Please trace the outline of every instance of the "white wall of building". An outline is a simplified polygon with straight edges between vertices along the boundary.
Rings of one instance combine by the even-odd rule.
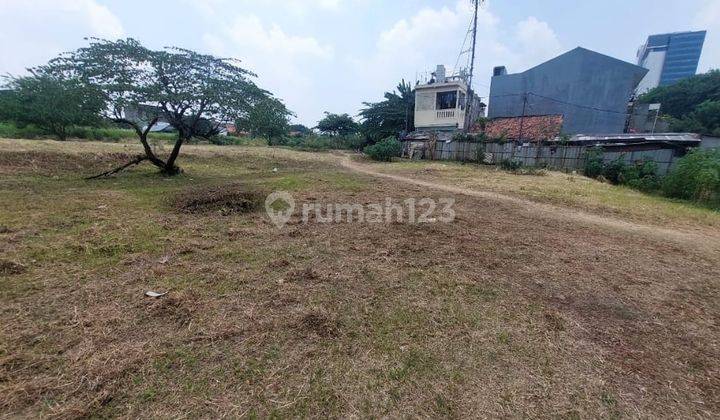
[[[650,71],[647,74],[637,87],[637,93],[642,94],[658,86],[661,78],[666,56],[666,51],[650,51],[644,61],[639,64]]]

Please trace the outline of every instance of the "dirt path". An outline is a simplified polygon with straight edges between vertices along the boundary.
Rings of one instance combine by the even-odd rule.
[[[549,204],[540,203],[525,199],[492,192],[465,188],[398,175],[380,172],[367,165],[353,161],[350,156],[344,155],[341,162],[342,166],[353,171],[367,175],[389,179],[400,182],[451,193],[512,204],[538,217],[557,219],[592,225],[627,233],[644,235],[663,240],[670,240],[680,245],[689,246],[714,253],[720,252],[720,238],[711,235],[689,232],[630,222],[618,219]]]

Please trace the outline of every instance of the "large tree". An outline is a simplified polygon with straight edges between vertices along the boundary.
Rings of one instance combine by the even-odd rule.
[[[7,84],[9,90],[0,97],[0,118],[22,125],[33,124],[50,132],[62,140],[67,139],[67,131],[69,127],[77,125],[92,126],[100,123],[99,113],[106,106],[101,92],[77,79],[69,79],[43,74],[33,74],[29,76],[10,78]]]
[[[240,118],[237,122],[238,128],[249,132],[254,136],[266,138],[271,145],[289,131],[289,118],[293,115],[286,107],[283,102],[275,98],[269,97],[254,104],[244,117]]]
[[[194,136],[208,135],[208,122],[216,128],[221,124],[235,121],[245,115],[254,103],[267,97],[268,93],[255,85],[250,79],[254,74],[240,67],[238,60],[215,57],[179,48],[169,47],[162,50],[149,50],[133,39],[113,41],[92,39],[89,46],[60,56],[39,70],[45,73],[71,75],[102,91],[109,105],[105,111],[105,116],[116,123],[127,125],[136,131],[145,153],[133,162],[149,161],[159,168],[162,173],[173,176],[181,171],[176,162],[183,144]],[[178,137],[169,155],[161,157],[154,153],[147,140],[148,134],[154,125],[162,119],[172,125],[178,131]],[[129,114],[134,111],[132,119]]]
[[[336,114],[325,112],[325,117],[318,122],[317,128],[321,133],[337,136],[345,136],[357,133],[359,130],[359,125],[354,121],[352,117],[347,114]]]
[[[396,88],[397,92],[386,92],[384,96],[385,100],[375,103],[364,102],[365,107],[359,114],[362,120],[361,129],[363,133],[370,141],[375,142],[388,137],[393,136],[397,137],[401,131],[409,132],[414,131],[414,119],[415,97],[414,91],[411,85],[402,80]]]

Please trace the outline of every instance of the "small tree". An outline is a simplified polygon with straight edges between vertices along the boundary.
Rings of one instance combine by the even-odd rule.
[[[8,85],[10,91],[0,97],[0,116],[5,120],[12,121],[19,125],[33,124],[48,131],[62,140],[67,139],[67,128],[76,125],[98,125],[101,121],[99,114],[105,105],[102,94],[96,89],[86,85],[77,79],[68,79],[46,75],[33,74],[25,77],[10,78]]]
[[[257,102],[249,111],[246,115],[237,121],[237,126],[243,130],[248,131],[254,136],[266,138],[271,145],[288,132],[289,126],[289,117],[293,115],[280,100],[269,97]]]
[[[115,122],[129,126],[136,132],[145,152],[132,163],[149,160],[165,174],[172,175],[179,173],[180,169],[176,164],[182,145],[193,136],[205,136],[214,131],[223,123],[235,121],[245,115],[254,103],[267,97],[268,93],[255,85],[249,78],[255,75],[239,66],[237,60],[216,57],[178,48],[168,48],[158,51],[149,50],[133,39],[113,41],[93,39],[89,46],[59,57],[39,70],[49,74],[73,75],[102,91],[109,105],[105,111],[105,116]],[[178,137],[169,155],[163,160],[154,153],[147,140],[148,133],[161,118],[178,130]],[[129,115],[131,110],[139,111],[134,113],[135,118]]]
[[[414,130],[414,121],[415,93],[411,85],[403,80],[397,86],[397,92],[386,92],[384,96],[386,100],[375,103],[364,102],[365,107],[359,114],[363,121],[361,125],[361,131],[370,141],[374,142],[389,136],[396,136],[402,131],[410,132]]]
[[[325,111],[325,117],[319,121],[316,128],[325,134],[336,136],[344,136],[353,134],[359,132],[359,127],[352,117],[347,114],[333,114]]]

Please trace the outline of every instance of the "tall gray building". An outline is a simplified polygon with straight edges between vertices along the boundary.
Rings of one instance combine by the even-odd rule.
[[[594,134],[623,133],[626,123],[628,103],[638,84],[647,73],[647,69],[583,48],[579,47],[524,72],[515,74],[507,74],[503,66],[495,69],[491,84],[488,115],[491,118],[548,115],[563,115],[563,134]]]

